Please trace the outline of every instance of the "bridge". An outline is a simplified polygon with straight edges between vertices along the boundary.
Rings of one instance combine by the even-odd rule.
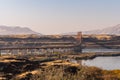
[[[74,39],[75,39],[74,42],[69,40],[67,41],[61,40],[63,41],[59,40],[61,41],[54,41],[48,40],[50,41],[45,41],[39,42],[39,41],[34,43],[34,41],[32,42],[26,42],[28,41],[24,42],[17,42],[20,44],[14,45],[2,45],[0,48],[0,54],[3,53],[9,53],[7,54],[12,53],[10,54],[15,53],[16,55],[16,53],[20,54],[24,53],[22,54],[33,53],[39,53],[39,52],[43,53],[50,52],[48,53],[60,52],[64,52],[62,53],[67,52],[72,52],[70,51],[78,52],[82,52],[81,44],[82,42],[82,36],[81,32],[78,32],[78,33]],[[14,40],[12,43],[15,44]],[[30,44],[32,45],[29,45]]]

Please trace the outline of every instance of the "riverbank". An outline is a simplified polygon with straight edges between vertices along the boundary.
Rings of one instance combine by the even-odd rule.
[[[103,70],[99,68],[95,67],[82,66],[82,65],[77,64],[73,63],[75,64],[61,60],[56,60],[58,61],[53,61],[45,63],[43,64],[47,66],[45,66],[41,68],[38,68],[37,70],[25,73],[19,74],[21,75],[18,75],[22,77],[16,77],[12,79],[14,80],[18,79],[21,80],[119,80],[120,78],[120,70]]]
[[[85,80],[118,80],[120,79],[120,75],[117,73],[120,73],[120,70],[113,70],[111,71],[107,70],[103,70],[99,68],[94,67],[90,67],[79,64],[81,63],[76,63],[69,61],[72,59],[79,60],[92,59],[99,56],[120,56],[120,53],[66,53],[64,54],[43,55],[26,55],[16,56],[18,55],[12,56],[1,56],[0,59],[0,77],[4,79],[3,80],[11,79],[12,80],[46,80],[61,80],[59,79],[66,80],[74,80],[78,79]]]

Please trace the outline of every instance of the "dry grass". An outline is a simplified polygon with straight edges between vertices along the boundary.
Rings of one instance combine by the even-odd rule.
[[[18,78],[22,78],[26,76],[28,74],[32,74],[33,75],[41,73],[37,70],[32,70],[34,71],[28,71],[20,74],[15,77]]]
[[[82,67],[78,66],[80,67],[70,66],[59,66],[61,67],[56,66],[58,67],[52,66],[44,70],[38,70],[42,73],[34,75],[26,75],[25,79],[24,77],[23,80],[28,78],[29,76],[29,80],[120,80],[120,78],[116,73],[115,75],[114,71],[104,71],[101,69],[94,67],[88,67],[86,66]],[[120,72],[119,70],[118,72]]]
[[[101,68],[91,67],[83,66],[79,64],[73,63],[68,60],[61,60],[63,59],[51,61],[49,60],[45,60],[43,59],[47,57],[33,56],[27,56],[29,57],[23,56],[15,56],[11,57],[3,56],[5,57],[1,57],[0,59],[4,61],[2,62],[1,63],[2,67],[0,66],[1,67],[1,71],[5,73],[5,75],[9,75],[7,77],[8,80],[10,79],[13,80],[120,80],[120,70],[116,70],[110,71],[99,69]],[[86,59],[86,57],[88,58],[97,54],[93,53],[91,54],[77,54],[73,55],[71,54],[67,54],[61,55],[62,57],[67,56],[67,58],[71,57],[75,58],[77,57],[82,59]],[[17,60],[18,60],[21,59],[20,62],[14,61]],[[10,74],[12,76],[9,78]],[[7,61],[8,59],[8,63]]]

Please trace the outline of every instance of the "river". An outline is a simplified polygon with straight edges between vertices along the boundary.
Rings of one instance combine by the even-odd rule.
[[[120,69],[120,56],[115,56],[117,57],[97,57],[91,60],[84,60],[82,61],[82,65],[93,66],[95,66],[103,69],[108,70]]]
[[[120,52],[120,49],[108,49],[104,48],[100,48],[98,49],[82,49],[83,54],[85,52]]]

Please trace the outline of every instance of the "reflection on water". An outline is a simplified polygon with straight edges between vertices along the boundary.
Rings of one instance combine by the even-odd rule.
[[[83,49],[82,52],[120,52],[120,49]]]
[[[94,66],[104,69],[109,70],[120,69],[120,56],[116,56],[118,57],[96,57],[95,59],[91,60],[83,60],[82,63],[84,65],[90,66]]]

